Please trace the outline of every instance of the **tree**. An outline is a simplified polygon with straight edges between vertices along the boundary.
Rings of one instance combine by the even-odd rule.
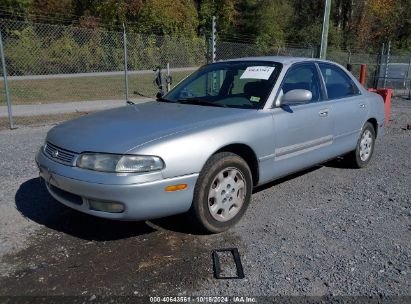
[[[212,16],[216,16],[217,20],[217,24],[219,33],[227,34],[231,34],[235,32],[235,23],[238,16],[238,12],[236,6],[239,0],[223,0],[219,1],[207,0],[203,0],[198,3],[199,14],[199,24],[201,33],[210,34],[211,30],[211,24]]]
[[[176,0],[172,1],[166,0],[146,0],[138,17],[138,30],[147,33],[168,34],[175,33],[189,35],[195,34],[198,26],[198,16],[196,6],[192,0]]]
[[[25,19],[28,13],[31,8],[33,0],[2,0],[1,6],[2,10],[0,12],[0,19],[4,18],[11,19]]]
[[[395,33],[398,22],[400,22],[398,12],[395,14],[395,0],[367,0],[362,3],[359,16],[355,28],[356,39],[354,41],[355,46],[358,48],[367,48],[367,46],[375,46],[381,43],[392,39]]]
[[[39,21],[43,23],[45,19],[52,23],[60,22],[69,23],[74,19],[76,19],[72,14],[72,0],[33,0],[30,11],[31,16],[31,20]]]
[[[274,1],[266,0],[261,2],[257,9],[256,18],[257,31],[258,35],[257,41],[260,46],[267,48],[280,46],[285,44],[287,35],[292,19],[294,12],[293,7],[289,3],[289,1],[279,0]]]
[[[395,40],[397,49],[404,49],[411,52],[411,0],[401,0],[396,7],[396,14],[398,14],[401,21],[398,25],[396,32],[396,38]]]
[[[134,22],[138,19],[138,17],[142,10],[143,6],[143,0],[124,0],[120,1],[116,0],[103,0],[97,7],[98,15],[102,23],[110,27],[110,28],[122,26],[123,23],[127,23],[127,21]]]

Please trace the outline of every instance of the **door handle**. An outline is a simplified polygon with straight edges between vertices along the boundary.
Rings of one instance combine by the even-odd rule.
[[[327,109],[323,109],[325,110],[321,110],[319,113],[320,118],[321,117],[325,117],[329,115],[328,114],[329,110]]]
[[[360,103],[359,106],[360,108],[364,108],[367,106],[363,103]]]

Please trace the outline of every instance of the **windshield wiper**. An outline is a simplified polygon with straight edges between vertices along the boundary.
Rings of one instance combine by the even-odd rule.
[[[227,105],[221,104],[219,104],[205,100],[192,98],[189,98],[185,99],[178,99],[177,102],[182,103],[200,105],[204,105],[218,107],[223,107],[227,108]]]
[[[169,103],[173,102],[173,101],[166,99],[162,97],[158,97],[156,100],[159,102],[171,102]]]

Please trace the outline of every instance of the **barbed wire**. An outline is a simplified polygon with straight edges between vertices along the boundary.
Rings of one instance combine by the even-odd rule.
[[[32,19],[42,20],[50,22],[57,21],[65,24],[74,22],[74,20],[66,18],[64,19],[47,15],[43,15],[35,14],[37,15],[27,14],[22,14],[14,12],[12,13],[0,9],[0,13],[1,15],[11,17],[15,17],[27,19],[34,18]],[[4,18],[3,18],[3,20],[8,20]],[[12,20],[14,19],[10,18],[8,19]]]
[[[37,12],[35,12],[31,9],[27,11],[30,14],[48,16],[53,16],[58,15],[67,19],[66,17],[69,16],[76,17],[74,18],[79,18],[85,15],[82,15],[74,14],[70,12],[58,13],[60,12],[55,12],[48,14],[41,13]],[[5,5],[0,3],[0,10],[6,11],[10,13],[19,14],[21,15],[23,13],[15,10],[16,9],[11,9],[11,8]]]

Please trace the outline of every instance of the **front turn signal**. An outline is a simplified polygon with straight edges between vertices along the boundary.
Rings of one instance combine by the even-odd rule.
[[[186,189],[189,186],[186,184],[179,184],[177,185],[171,185],[166,187],[165,190],[167,192],[172,192]]]

